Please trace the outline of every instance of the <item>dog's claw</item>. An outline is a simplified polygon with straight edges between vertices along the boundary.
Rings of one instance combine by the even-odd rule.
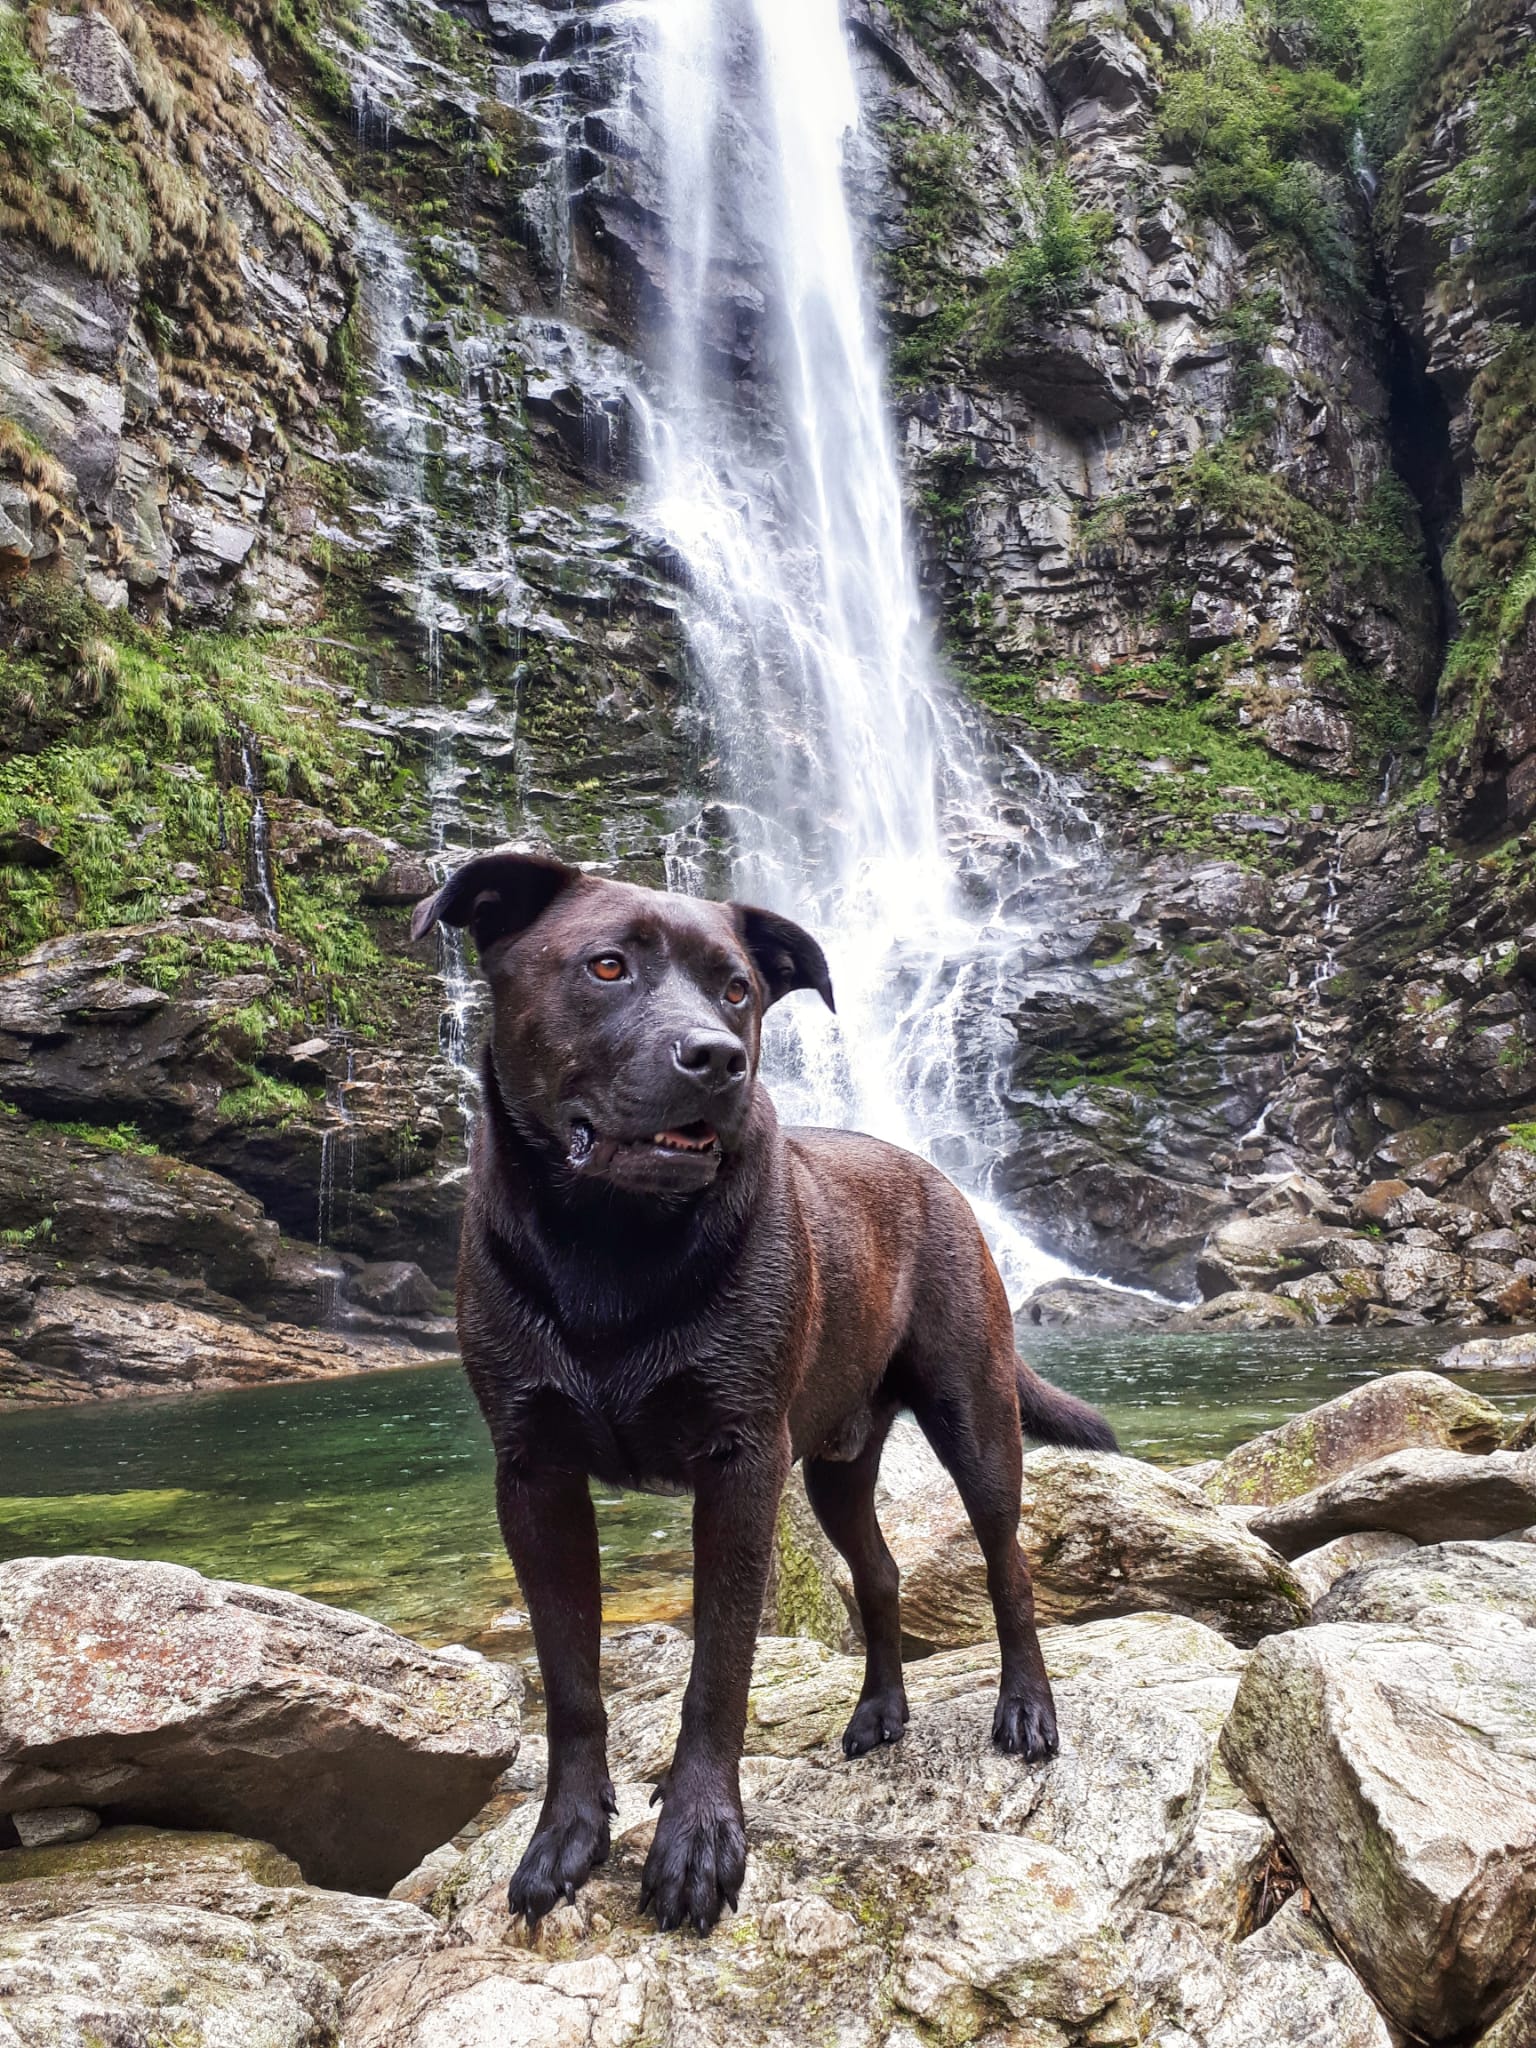
[[[547,1808],[508,1886],[508,1907],[514,1919],[522,1919],[530,1930],[561,1901],[573,1904],[577,1891],[594,1868],[606,1861],[610,1845],[609,1814],[616,1810],[612,1785],[606,1783],[586,1799],[564,1799]]]
[[[909,1715],[909,1708],[903,1691],[898,1689],[872,1695],[860,1700],[842,1738],[843,1751],[847,1758],[854,1759],[878,1747],[902,1740]]]
[[[641,1911],[652,1911],[662,1932],[689,1925],[703,1935],[713,1926],[728,1903],[734,1910],[745,1875],[746,1841],[739,1806],[727,1795],[716,1793],[698,1801],[673,1796],[665,1806],[646,1861],[640,1896]]]
[[[1053,1703],[1048,1692],[1042,1697],[1031,1695],[1017,1696],[1005,1695],[999,1699],[993,1722],[993,1743],[1005,1754],[1019,1755],[1031,1763],[1047,1761],[1059,1752],[1059,1739]]]

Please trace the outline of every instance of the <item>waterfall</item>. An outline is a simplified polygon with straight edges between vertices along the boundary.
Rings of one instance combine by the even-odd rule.
[[[844,184],[845,152],[860,123],[857,92],[839,0],[651,0],[636,89],[655,135],[669,232],[666,309],[647,387],[635,400],[649,459],[649,518],[687,569],[686,631],[718,754],[718,791],[671,844],[670,877],[678,887],[719,886],[798,916],[816,930],[832,962],[838,1017],[807,1001],[788,1004],[770,1020],[764,1071],[787,1120],[859,1127],[930,1155],[971,1193],[1014,1297],[1064,1269],[985,1200],[990,1173],[1016,1141],[1000,1093],[1012,1040],[1003,980],[1021,945],[1032,883],[1066,856],[1039,829],[1047,778],[1026,758],[988,760],[990,740],[944,685],[918,596],[878,344]]]

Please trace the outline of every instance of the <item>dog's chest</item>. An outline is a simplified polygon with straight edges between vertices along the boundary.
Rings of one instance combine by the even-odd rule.
[[[523,1385],[501,1402],[499,1439],[532,1465],[583,1470],[609,1483],[633,1489],[659,1491],[687,1489],[700,1462],[731,1455],[751,1432],[749,1421],[734,1393],[685,1370],[658,1378],[639,1373],[585,1371],[570,1364],[535,1385]]]

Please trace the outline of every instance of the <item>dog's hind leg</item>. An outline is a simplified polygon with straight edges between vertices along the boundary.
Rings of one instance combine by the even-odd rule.
[[[606,1719],[599,1686],[601,1591],[597,1528],[586,1477],[574,1472],[520,1473],[504,1460],[497,1474],[497,1507],[504,1537],[531,1620],[546,1701],[549,1760],[545,1798],[537,1828],[508,1886],[509,1908],[532,1926],[562,1898],[568,1901],[610,1850],[609,1818],[617,1806],[606,1763]]]
[[[968,1379],[958,1358],[950,1359],[944,1390],[914,1401],[916,1419],[955,1483],[985,1558],[989,1595],[996,1623],[1001,1654],[1001,1681],[992,1734],[998,1748],[1038,1762],[1057,1753],[1058,1737],[1052,1696],[1035,1625],[1033,1592],[1028,1565],[1018,1541],[1021,1488],[1022,1444],[1011,1378],[999,1389],[994,1374]]]
[[[885,1542],[875,1514],[875,1490],[886,1427],[880,1427],[855,1460],[847,1462],[806,1458],[803,1469],[807,1494],[824,1532],[849,1564],[866,1646],[865,1678],[859,1702],[842,1738],[845,1755],[853,1758],[900,1739],[909,1715],[902,1674],[898,1568]]]

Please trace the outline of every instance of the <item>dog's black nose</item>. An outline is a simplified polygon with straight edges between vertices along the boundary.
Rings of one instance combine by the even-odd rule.
[[[673,1049],[674,1063],[682,1073],[714,1090],[722,1090],[743,1080],[747,1074],[748,1062],[746,1051],[734,1036],[720,1031],[697,1030],[686,1033],[675,1042]]]

